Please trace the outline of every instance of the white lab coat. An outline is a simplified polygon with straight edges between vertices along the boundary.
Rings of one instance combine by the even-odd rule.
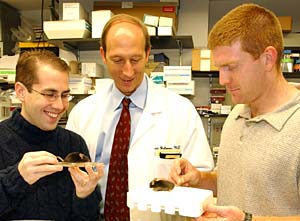
[[[212,170],[214,165],[212,156],[205,132],[201,120],[192,103],[187,99],[154,84],[148,78],[148,91],[146,104],[129,147],[128,160],[129,191],[139,186],[148,186],[151,180],[155,177],[160,176],[167,176],[173,160],[161,159],[155,155],[155,148],[162,146],[171,147],[180,145],[182,152],[182,157],[188,159],[193,165],[202,170]],[[79,102],[72,110],[67,123],[66,128],[76,132],[82,136],[85,140],[89,149],[92,160],[95,160],[97,144],[97,134],[104,131],[104,133],[109,116],[103,116],[105,109],[110,106],[111,91],[113,80],[95,94],[88,97]],[[105,176],[101,179],[101,183],[105,184],[107,180],[108,165],[106,165]],[[112,147],[104,147],[102,151],[110,153]],[[102,189],[102,196],[105,196],[105,190]],[[113,133],[113,131],[106,131],[106,133]]]

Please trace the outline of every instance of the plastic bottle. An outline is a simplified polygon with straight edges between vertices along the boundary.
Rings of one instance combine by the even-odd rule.
[[[299,72],[300,70],[300,59],[297,59],[295,62],[293,69],[294,69],[294,72]]]
[[[283,53],[283,57],[281,61],[281,64],[282,72],[293,72],[293,69],[294,61],[291,57],[291,50],[284,50]]]

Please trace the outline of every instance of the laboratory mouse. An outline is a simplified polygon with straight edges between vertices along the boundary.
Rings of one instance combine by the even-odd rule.
[[[150,183],[150,188],[151,188],[155,191],[170,191],[176,186],[173,183],[167,180],[160,178],[154,178]]]

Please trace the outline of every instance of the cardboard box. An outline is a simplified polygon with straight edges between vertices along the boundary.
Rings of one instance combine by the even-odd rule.
[[[217,113],[220,114],[221,112],[221,108],[222,104],[220,103],[211,103],[211,110],[213,113]]]
[[[150,26],[157,27],[159,22],[159,18],[160,17],[147,14],[144,14],[143,19],[144,24],[147,24],[145,25]]]
[[[233,108],[229,105],[222,105],[221,108],[221,112],[219,113],[224,114],[229,114],[231,112],[231,108]]]
[[[92,19],[92,38],[101,38],[103,29],[105,25],[112,16],[114,15],[112,11],[110,10],[99,10],[97,11],[92,11],[92,15],[91,13]]]
[[[173,18],[166,17],[162,16],[160,16],[157,30],[157,35],[160,36],[169,36],[176,35],[176,29],[175,27]]]
[[[44,31],[48,38],[49,39],[64,39],[71,38],[69,39],[76,38],[89,38],[91,34],[91,28],[90,24],[86,21],[82,19],[82,20],[59,21],[44,21]]]
[[[167,26],[172,27],[174,25],[173,18],[160,16],[159,18],[159,22],[158,26]]]
[[[283,32],[291,32],[292,30],[292,17],[290,16],[278,16],[279,21]]]
[[[202,71],[211,71],[211,67],[210,69],[211,64],[211,60],[209,59],[202,59],[201,57],[200,62],[200,66],[199,70]]]
[[[194,80],[189,81],[191,82],[180,83],[182,82],[171,82],[167,81],[166,84],[166,88],[167,88],[172,91],[179,94],[184,95],[194,95],[195,93],[195,84]]]
[[[169,27],[165,26],[166,27],[157,27],[157,35],[160,36],[172,36],[174,35],[174,31],[173,27]]]
[[[210,50],[206,49],[198,49],[196,48],[192,50],[192,70],[195,71],[218,71],[218,68],[214,66],[212,57],[211,56]]]
[[[83,77],[79,75],[70,75],[69,81],[69,85],[71,94],[88,94],[88,92],[91,88],[92,86],[92,82],[91,78]]]
[[[122,8],[122,2],[103,2],[95,1],[94,4],[94,10],[110,10],[115,14],[119,14],[123,13],[138,17],[139,18],[143,21],[144,14],[147,14],[160,17],[160,16],[173,18],[174,22],[174,26],[177,32],[178,22],[177,10],[178,4],[173,2],[168,2],[164,3],[158,2],[133,2],[133,6],[130,8]]]
[[[89,20],[88,14],[80,3],[76,2],[72,3],[68,2],[69,3],[63,3],[63,16],[62,20],[78,20],[83,19],[87,21]]]
[[[5,81],[3,82],[13,83],[15,82],[16,70],[14,69],[0,69],[0,82]]]
[[[151,36],[156,36],[157,28],[152,26],[146,26],[149,34]]]
[[[89,77],[103,77],[104,75],[103,66],[98,64],[94,62],[84,62],[82,63],[81,64],[81,71],[82,75],[87,75]]]

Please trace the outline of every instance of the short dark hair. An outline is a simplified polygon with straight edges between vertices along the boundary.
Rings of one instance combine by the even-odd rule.
[[[35,49],[37,50],[25,51],[21,53],[16,66],[16,75],[15,82],[20,82],[25,85],[26,88],[31,92],[32,85],[36,83],[38,83],[39,80],[37,74],[38,69],[40,65],[49,65],[55,69],[66,73],[69,73],[70,69],[67,63],[56,55],[56,54],[48,50],[41,49],[43,50]]]

